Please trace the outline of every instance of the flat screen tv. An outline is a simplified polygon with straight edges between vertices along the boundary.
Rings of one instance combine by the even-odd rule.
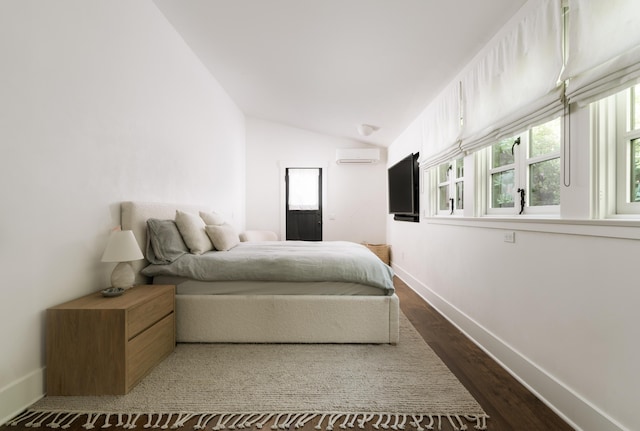
[[[419,153],[415,153],[406,157],[395,164],[388,169],[388,191],[389,213],[394,215],[394,220],[419,222],[419,168],[418,159]]]

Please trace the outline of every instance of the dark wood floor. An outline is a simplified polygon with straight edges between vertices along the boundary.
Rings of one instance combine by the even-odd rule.
[[[492,431],[572,431],[572,428],[472,342],[403,282],[396,278],[394,283],[400,300],[401,309],[425,340],[479,403],[490,417],[487,428]]]
[[[569,426],[480,349],[468,339],[403,282],[396,278],[395,282],[397,293],[400,299],[401,309],[428,344],[437,354],[481,405],[490,418],[487,423],[487,430],[495,431],[572,431]],[[5,426],[0,427],[0,431],[24,431],[33,429],[22,426]],[[82,426],[83,421],[77,421],[67,430],[72,431],[86,431]],[[303,427],[300,431],[314,431],[314,425],[311,421]],[[446,420],[442,425],[442,431],[455,430]],[[195,423],[187,422],[183,429],[190,431]],[[370,425],[365,426],[365,431],[379,431]],[[99,420],[95,428],[102,426]],[[144,429],[141,425],[137,429]]]

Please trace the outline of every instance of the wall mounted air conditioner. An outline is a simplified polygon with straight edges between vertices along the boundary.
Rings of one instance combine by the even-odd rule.
[[[372,164],[377,163],[380,159],[380,150],[376,148],[351,148],[347,149],[336,149],[336,163],[341,164]]]

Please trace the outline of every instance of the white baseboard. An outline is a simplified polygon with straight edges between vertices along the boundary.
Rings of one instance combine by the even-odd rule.
[[[600,409],[546,372],[467,315],[398,266],[394,264],[393,267],[396,275],[415,291],[456,327],[537,397],[571,426],[579,431],[599,430],[624,431],[628,430]]]
[[[44,367],[31,373],[0,389],[0,426],[5,424],[11,419],[26,409],[44,396],[45,392]]]

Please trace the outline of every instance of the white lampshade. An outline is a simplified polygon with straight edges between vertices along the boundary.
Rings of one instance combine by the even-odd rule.
[[[111,282],[112,287],[125,289],[129,288],[133,285],[135,278],[135,274],[132,267],[128,262],[143,259],[143,255],[132,231],[126,230],[124,231],[116,231],[112,232],[109,238],[107,246],[102,257],[102,262],[118,262],[111,275]]]
[[[143,255],[132,231],[130,230],[125,230],[123,231],[115,231],[111,233],[106,248],[102,257],[102,262],[125,262],[143,259]]]

